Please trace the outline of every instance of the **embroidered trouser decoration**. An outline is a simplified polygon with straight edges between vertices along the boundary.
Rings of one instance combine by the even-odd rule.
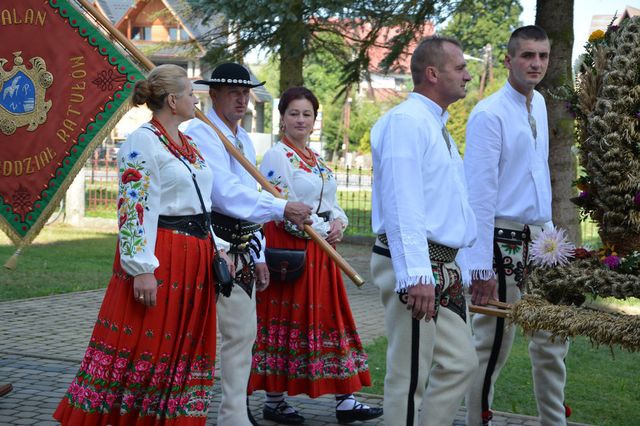
[[[480,367],[466,398],[467,416],[466,422],[468,426],[490,425],[492,416],[491,407],[495,383],[509,355],[515,336],[516,326],[508,323],[505,319],[476,314],[472,317],[473,338]],[[521,298],[528,262],[529,228],[524,226],[524,230],[516,231],[505,229],[496,229],[494,241],[494,269],[496,276],[499,300],[508,303],[514,303]],[[562,384],[546,390],[554,397],[547,396],[542,398],[558,400],[552,404],[555,408],[548,410],[539,408],[542,424],[564,424],[564,419],[550,421],[544,413],[548,411],[564,411],[562,404],[563,398],[564,372],[559,371],[552,376],[561,378]],[[566,344],[562,342],[549,342],[547,337],[541,336],[542,332],[537,332],[533,335],[529,350],[535,370],[537,358],[533,353],[538,347],[537,341],[544,341],[543,346],[549,348],[559,346],[557,351],[552,349],[553,353],[565,353]],[[546,372],[560,370],[564,367],[555,368],[558,362],[563,365],[562,358],[556,360],[546,356],[547,366],[543,368]],[[540,386],[536,386],[536,373],[534,370],[534,386],[542,393],[546,392]],[[544,380],[548,387],[549,380]],[[540,407],[540,396],[537,397]]]
[[[234,277],[234,284],[241,288],[251,297],[255,280],[255,264],[249,251],[247,250],[237,250],[232,245],[229,252],[237,270]]]
[[[396,280],[387,246],[377,240],[371,260],[371,268],[374,284],[380,288],[381,297],[385,310],[385,325],[388,342],[384,403],[385,425],[426,425],[430,426],[451,425],[459,405],[477,367],[477,362],[471,342],[470,329],[464,319],[468,318],[460,281],[460,271],[455,263],[432,262],[432,268],[437,284],[437,320],[415,320],[406,308],[407,294],[398,294],[395,290]]]

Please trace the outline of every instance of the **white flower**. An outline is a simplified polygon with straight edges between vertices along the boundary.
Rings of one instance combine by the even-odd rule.
[[[532,264],[544,267],[550,267],[567,264],[571,258],[575,255],[575,245],[567,240],[566,234],[565,230],[554,228],[555,229],[543,231],[532,243],[530,252]]]

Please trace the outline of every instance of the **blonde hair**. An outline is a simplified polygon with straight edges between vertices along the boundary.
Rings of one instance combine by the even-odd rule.
[[[167,95],[171,93],[178,93],[186,90],[186,86],[183,79],[188,77],[185,69],[177,65],[171,64],[164,64],[153,69],[148,75],[146,80],[141,80],[135,83],[132,99],[132,104],[135,106],[145,104],[154,112],[160,110],[164,107],[164,101]]]

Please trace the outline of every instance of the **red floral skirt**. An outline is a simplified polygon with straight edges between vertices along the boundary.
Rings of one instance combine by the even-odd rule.
[[[296,282],[280,282],[273,279],[266,291],[257,293],[258,336],[253,351],[252,371],[249,384],[249,391],[262,390],[269,392],[286,392],[290,395],[303,393],[313,398],[326,394],[338,394],[351,393],[371,384],[366,354],[363,349],[349,305],[341,274],[334,262],[328,257],[316,243],[292,236],[272,221],[264,226],[268,247],[307,249],[305,271]]]
[[[133,279],[120,267],[119,252],[115,252],[114,271],[99,312],[90,342],[78,372],[54,414],[54,418],[66,425],[204,425],[212,391],[216,341],[215,292],[211,269],[212,249],[209,241],[160,229],[157,236],[156,253],[160,265],[155,272],[158,283],[156,306],[148,308],[133,299]]]

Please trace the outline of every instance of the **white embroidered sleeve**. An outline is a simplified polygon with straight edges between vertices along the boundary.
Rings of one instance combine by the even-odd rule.
[[[160,172],[154,151],[158,146],[153,139],[157,137],[150,131],[146,129],[139,129],[132,133],[119,150],[118,154],[119,174],[118,178],[119,192],[117,207],[119,226],[119,245],[121,265],[127,273],[134,276],[146,273],[153,273],[160,263],[154,253],[157,234],[157,227],[161,194]]]

